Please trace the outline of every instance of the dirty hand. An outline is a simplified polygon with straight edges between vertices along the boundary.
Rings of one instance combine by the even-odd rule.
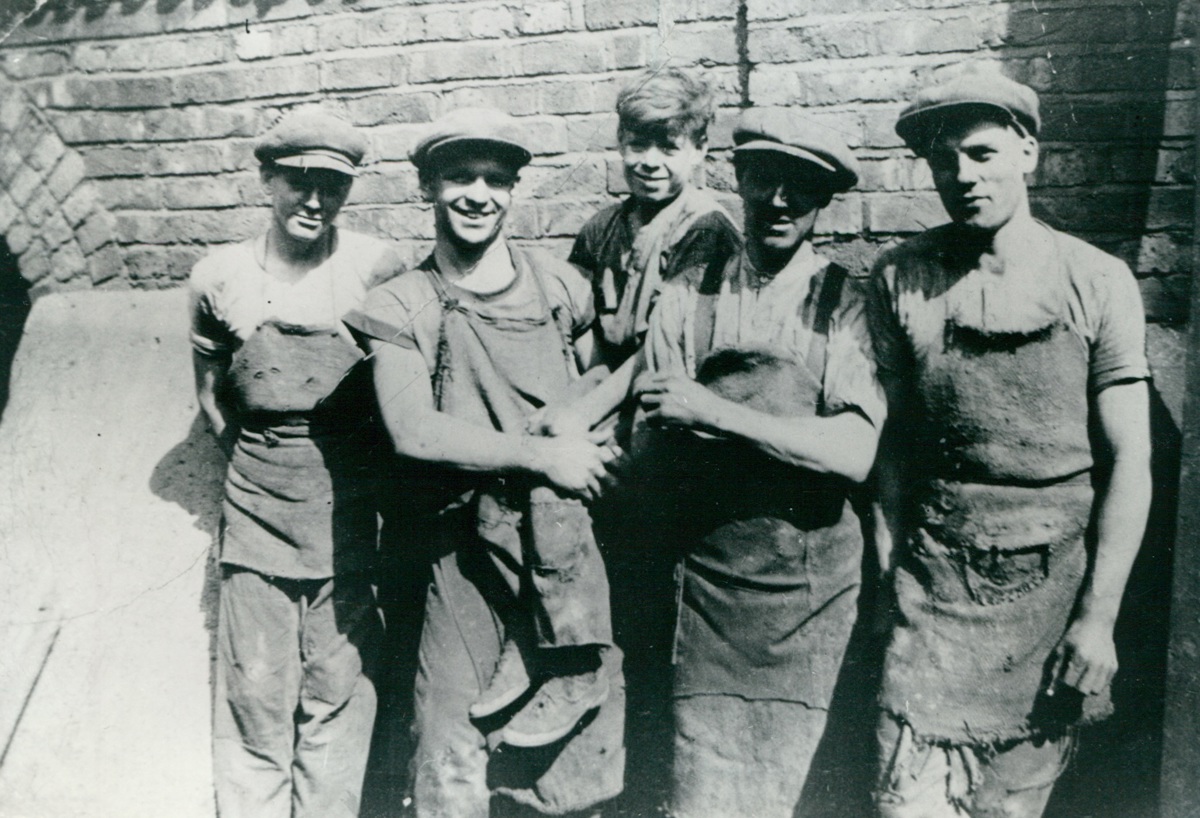
[[[603,481],[608,478],[607,464],[616,459],[620,453],[618,449],[603,442],[607,434],[586,436],[576,435],[547,438],[538,438],[533,441],[538,447],[541,462],[538,470],[552,486],[562,492],[590,500],[599,497],[603,489]]]
[[[637,388],[640,402],[649,422],[693,428],[708,428],[714,426],[714,419],[717,415],[720,398],[696,381],[680,375],[655,374],[638,379]]]
[[[1112,623],[1080,618],[1073,621],[1054,651],[1049,684],[1046,691],[1047,695],[1053,695],[1059,684],[1071,687],[1086,695],[1094,695],[1104,690],[1110,683],[1118,668]]]
[[[557,404],[544,406],[532,414],[527,421],[526,430],[529,434],[544,436],[585,436],[589,430],[587,422],[582,416],[570,409],[567,405]]]

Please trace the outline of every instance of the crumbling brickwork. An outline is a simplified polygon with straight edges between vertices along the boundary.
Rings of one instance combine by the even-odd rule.
[[[375,150],[343,216],[347,225],[399,240],[414,260],[428,248],[432,227],[406,155],[423,123],[454,106],[491,103],[526,119],[538,152],[524,176],[510,224],[513,235],[563,252],[588,215],[624,190],[615,155],[615,94],[622,81],[640,68],[665,62],[701,68],[718,90],[721,114],[713,134],[707,181],[736,209],[727,159],[731,123],[740,105],[802,105],[843,132],[864,165],[859,189],[834,201],[818,227],[833,256],[862,270],[882,243],[945,220],[926,169],[903,148],[891,127],[904,100],[937,69],[969,61],[994,61],[1041,93],[1046,116],[1034,209],[1046,221],[1122,255],[1138,272],[1151,319],[1170,322],[1184,318],[1191,261],[1193,89],[1191,64],[1194,0],[544,0],[528,3],[467,0],[217,0],[131,3],[49,0],[0,46],[0,70],[9,82],[0,109],[0,228],[27,279],[42,288],[103,283],[107,286],[172,287],[209,246],[242,238],[262,228],[264,198],[251,152],[252,138],[285,108],[317,102],[339,110],[370,132]]]

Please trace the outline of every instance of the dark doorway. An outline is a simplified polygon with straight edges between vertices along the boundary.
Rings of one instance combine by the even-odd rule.
[[[16,256],[11,253],[6,242],[0,237],[0,418],[9,398],[10,380],[13,362],[31,307],[28,285],[21,276]]]

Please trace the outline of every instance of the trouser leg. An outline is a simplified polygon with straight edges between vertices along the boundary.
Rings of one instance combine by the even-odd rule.
[[[758,818],[792,818],[824,728],[827,712],[798,703],[770,700],[750,701],[737,696],[715,695],[692,695],[674,699],[675,733],[670,814],[676,818],[722,818],[733,815],[752,815]]]
[[[529,546],[526,560],[535,601],[535,620],[539,647],[554,647],[595,645],[610,646],[613,640],[611,619],[609,583],[603,560],[597,548],[590,513],[580,501],[561,498],[549,488],[537,488],[532,491],[529,518]]]
[[[220,592],[214,706],[214,782],[219,813],[224,818],[289,818],[291,811],[292,770],[294,738],[293,715],[300,696],[301,674],[298,603],[287,582],[277,583],[253,571],[224,566]]]
[[[357,817],[376,710],[376,692],[371,678],[382,635],[378,609],[368,580],[363,576],[349,575],[311,584],[302,609],[301,636],[303,671],[294,763],[293,818],[352,818]]]
[[[910,727],[882,713],[877,734],[882,770],[875,798],[882,818],[1041,818],[1055,784],[1067,764],[1076,744],[1073,732],[1053,740],[1021,741],[998,750],[924,744],[915,741]]]
[[[487,781],[488,753],[484,734],[470,721],[468,709],[482,691],[479,667],[494,667],[500,648],[498,626],[478,590],[461,575],[454,554],[435,563],[427,601],[418,659],[418,673],[415,688],[415,725],[417,744],[414,759],[414,801],[419,818],[488,818],[490,793]]]

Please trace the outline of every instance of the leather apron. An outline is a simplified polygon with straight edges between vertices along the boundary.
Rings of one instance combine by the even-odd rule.
[[[1056,733],[1079,721],[1107,713],[1108,693],[1084,699],[1067,690],[1045,698],[1049,657],[1065,630],[1087,567],[1085,540],[1092,506],[1088,349],[1066,323],[1067,276],[1057,251],[1045,266],[1045,290],[1027,298],[1044,316],[1017,331],[995,331],[956,313],[949,298],[928,303],[943,313],[942,343],[919,362],[912,419],[916,438],[910,450],[918,481],[913,536],[897,556],[896,589],[901,616],[885,659],[883,708],[910,725],[919,740],[981,745]]]
[[[241,426],[227,473],[221,560],[274,576],[294,578],[322,578],[370,568],[376,543],[376,519],[373,452],[382,452],[369,373],[358,364],[363,355],[334,329],[300,327],[269,321],[260,326],[233,355],[227,381]]]
[[[742,442],[702,438],[688,431],[664,431],[680,439],[669,448],[685,455],[676,461],[684,481],[680,517],[675,524],[685,548],[680,564],[679,609],[675,650],[675,696],[714,693],[806,703],[810,707],[827,708],[856,616],[863,541],[860,523],[849,502],[849,481],[781,463]],[[697,380],[724,397],[776,416],[814,416],[822,411],[821,393],[830,318],[839,301],[845,270],[830,264],[818,299],[812,343],[804,362],[776,356],[771,350],[721,348],[701,357],[711,343],[718,281],[703,286],[698,300],[696,322]]]

